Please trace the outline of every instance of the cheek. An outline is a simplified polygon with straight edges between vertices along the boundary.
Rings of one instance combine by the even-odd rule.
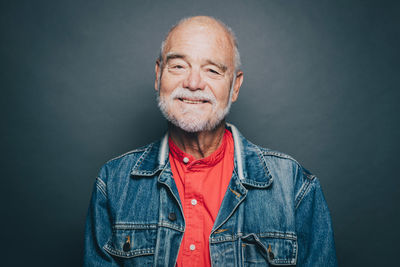
[[[161,80],[161,85],[160,83],[161,90],[161,94],[166,93],[164,94],[169,94],[177,88],[180,84],[179,80],[175,79],[172,79],[168,77],[162,77]]]
[[[228,103],[230,92],[230,86],[225,84],[224,85],[219,87],[218,90],[215,90],[215,93],[214,93],[217,100],[219,103],[224,105],[224,104]]]

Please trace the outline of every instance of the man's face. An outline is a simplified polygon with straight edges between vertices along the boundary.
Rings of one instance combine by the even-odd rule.
[[[213,130],[224,118],[229,110],[230,103],[236,100],[242,80],[242,74],[237,79],[234,74],[233,47],[226,32],[219,26],[189,22],[179,26],[171,33],[165,45],[162,66],[156,65],[157,78],[156,83],[156,90],[159,90],[159,107],[167,119],[180,128],[188,132],[195,132]]]

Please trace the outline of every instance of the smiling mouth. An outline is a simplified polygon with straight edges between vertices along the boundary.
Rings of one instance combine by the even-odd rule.
[[[192,100],[181,98],[179,98],[179,100],[185,103],[192,104],[201,104],[206,103],[209,101],[203,100]]]

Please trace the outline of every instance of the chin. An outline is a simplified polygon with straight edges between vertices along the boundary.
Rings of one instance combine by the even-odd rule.
[[[176,126],[183,130],[187,132],[195,133],[196,132],[208,131],[214,129],[215,127],[214,123],[212,121],[205,119],[200,119],[196,116],[191,116],[193,117],[187,118],[173,119],[171,122]]]

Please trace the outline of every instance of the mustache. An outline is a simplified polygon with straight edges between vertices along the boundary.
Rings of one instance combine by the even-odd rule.
[[[203,91],[197,90],[199,91],[193,91],[179,87],[174,90],[170,96],[170,99],[184,98],[194,100],[200,100],[209,102],[214,105],[216,102],[215,96],[211,93]]]

